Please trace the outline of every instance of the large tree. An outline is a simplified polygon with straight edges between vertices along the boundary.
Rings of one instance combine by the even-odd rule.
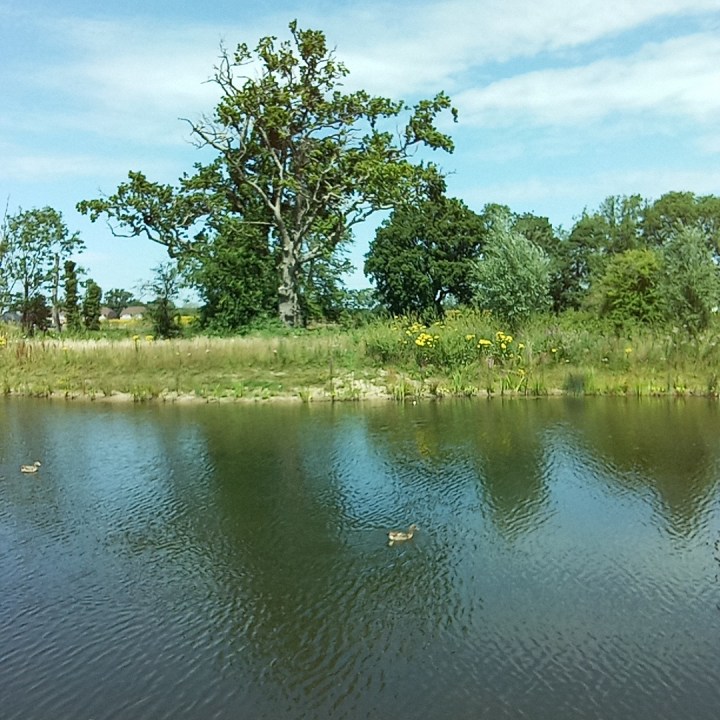
[[[21,322],[24,330],[29,333],[42,324],[36,323],[38,300],[44,290],[50,292],[53,303],[53,313],[57,321],[59,302],[60,265],[83,246],[78,234],[70,234],[63,221],[61,213],[49,207],[24,211],[20,210],[16,215],[8,217],[5,225],[1,271],[11,305],[20,311],[22,318]]]
[[[292,326],[303,323],[301,292],[307,269],[316,258],[325,257],[348,236],[348,231],[378,209],[391,208],[403,202],[442,191],[444,184],[436,164],[416,161],[414,154],[419,146],[453,151],[452,139],[434,126],[437,115],[451,106],[444,92],[411,106],[362,91],[343,93],[340,88],[348,71],[328,47],[324,33],[316,30],[303,30],[290,23],[290,40],[278,43],[275,37],[263,37],[253,52],[243,43],[232,54],[223,49],[213,78],[221,90],[221,99],[210,117],[188,122],[199,145],[219,153],[213,166],[215,191],[204,194],[205,208],[195,192],[189,200],[166,186],[157,186],[158,192],[139,197],[133,187],[123,186],[110,198],[81,202],[78,207],[94,219],[104,213],[134,234],[145,233],[167,246],[176,258],[197,250],[198,235],[191,232],[198,222],[221,209],[230,209],[237,219],[267,227],[276,246],[277,270],[277,309],[282,321]],[[198,165],[195,175],[182,183],[186,189],[205,171]],[[397,118],[406,116],[403,127],[397,129]],[[224,198],[219,206],[212,205],[219,194]]]
[[[364,271],[376,285],[378,298],[392,314],[425,313],[429,311],[439,316],[443,315],[443,303],[449,295],[462,303],[469,303],[473,295],[472,276],[474,260],[478,258],[485,231],[483,219],[458,199],[440,197],[414,206],[405,206],[394,211],[378,230],[366,256]]]
[[[649,245],[663,246],[674,239],[680,230],[690,228],[695,228],[702,232],[710,249],[717,258],[720,253],[720,196],[698,196],[690,192],[667,192],[647,208],[643,223],[643,233]]]

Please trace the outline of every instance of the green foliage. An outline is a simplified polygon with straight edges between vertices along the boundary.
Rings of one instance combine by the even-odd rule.
[[[212,243],[208,243],[202,255],[185,266],[185,274],[190,284],[197,289],[203,301],[201,312],[201,325],[213,332],[227,333],[245,328],[262,318],[276,315],[277,285],[276,261],[268,244],[267,229],[261,226],[244,223],[233,217],[227,217],[219,223],[218,231]]]
[[[664,250],[664,271],[662,281],[662,291],[669,321],[678,323],[695,335],[709,327],[712,312],[720,300],[720,281],[717,268],[710,253],[705,235],[697,227],[683,227],[673,235]]]
[[[308,285],[308,269],[313,259],[330,257],[352,227],[375,211],[441,191],[444,184],[438,168],[433,163],[418,163],[413,156],[419,147],[452,151],[452,140],[434,126],[436,117],[451,106],[444,92],[411,106],[360,91],[344,94],[340,89],[348,72],[329,49],[323,32],[299,29],[296,22],[290,24],[291,40],[277,44],[274,37],[263,37],[253,52],[243,43],[231,54],[223,49],[214,79],[222,93],[212,117],[190,124],[199,146],[208,147],[219,155],[209,167],[196,166],[196,174],[182,179],[178,189],[150,183],[139,173],[131,173],[129,182],[108,198],[81,202],[77,208],[95,220],[104,213],[133,235],[144,234],[169,248],[171,256],[183,261],[204,262],[207,258],[206,247],[219,235],[221,219],[229,213],[240,222],[261,223],[271,230],[269,253],[276,259],[276,281],[277,312],[286,325],[303,325],[302,289]],[[407,115],[406,125],[397,132],[397,118]],[[256,73],[247,75],[249,65]]]
[[[645,323],[653,323],[658,321],[664,314],[662,283],[662,264],[660,255],[655,251],[648,249],[635,249],[613,256],[607,263],[604,274],[598,283],[595,302],[600,316],[608,319],[616,328],[620,328],[630,321],[639,321]]]
[[[127,307],[137,303],[137,301],[132,292],[124,289],[113,288],[104,293],[104,304],[119,315],[122,310]]]
[[[346,312],[347,291],[341,277],[353,270],[352,264],[348,258],[343,255],[344,248],[341,244],[327,257],[320,256],[308,264],[300,296],[303,315],[307,320],[334,322],[339,322]]]
[[[57,288],[60,262],[82,247],[82,243],[77,233],[70,235],[60,213],[51,207],[26,211],[20,210],[15,216],[6,216],[3,226],[2,251],[2,281],[0,285],[5,291],[4,301],[21,312],[23,329],[29,334],[39,327],[38,322],[42,314],[35,311],[40,307],[45,306],[46,302],[37,300],[44,291],[50,292],[57,300]]]
[[[471,280],[473,261],[478,257],[484,234],[482,219],[459,200],[440,197],[414,206],[408,205],[394,211],[378,230],[366,256],[365,272],[375,282],[379,299],[392,314],[433,314],[442,318],[445,300],[451,295],[458,303],[469,303],[473,293]]]
[[[19,306],[22,316],[22,326],[25,332],[31,336],[37,331],[44,332],[48,330],[51,312],[47,304],[47,300],[43,294],[34,294],[27,301],[23,300]]]
[[[80,311],[80,300],[78,290],[78,283],[77,266],[74,261],[68,260],[64,263],[64,279],[65,297],[64,304],[66,323],[67,329],[72,332],[79,332],[82,327],[82,323]]]
[[[181,286],[180,274],[176,265],[168,262],[159,265],[153,268],[153,277],[145,286],[145,291],[153,295],[154,299],[148,305],[148,313],[153,326],[153,331],[158,337],[167,338],[174,337],[180,334],[181,330],[173,300],[178,296]]]
[[[668,192],[647,208],[643,223],[643,234],[648,245],[662,246],[671,241],[682,228],[695,228],[702,232],[710,249],[717,255],[720,249],[720,198],[715,196],[698,196],[690,192]]]
[[[92,331],[96,331],[100,329],[100,312],[102,296],[102,291],[99,285],[93,280],[89,280],[86,285],[86,290],[82,305],[83,324],[86,329]]]
[[[482,260],[477,263],[475,272],[476,288],[475,302],[480,308],[489,310],[514,327],[527,320],[533,315],[547,311],[550,307],[549,280],[549,258],[539,247],[518,232],[510,229],[509,223],[498,223],[489,235]]]

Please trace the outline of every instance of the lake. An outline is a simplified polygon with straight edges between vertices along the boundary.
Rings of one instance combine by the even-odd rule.
[[[315,405],[107,405],[0,399],[0,716],[5,720],[171,720],[323,718],[602,720],[717,719],[720,704],[720,404],[708,400],[562,399]],[[387,530],[420,526],[412,541],[388,546]],[[42,460],[37,474],[21,475],[19,465]]]

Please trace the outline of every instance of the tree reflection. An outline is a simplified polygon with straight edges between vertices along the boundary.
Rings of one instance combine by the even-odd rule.
[[[670,401],[649,399],[637,400],[611,400],[593,399],[578,405],[572,419],[573,424],[581,433],[581,441],[589,454],[601,458],[602,463],[614,469],[612,473],[603,475],[617,485],[636,492],[651,491],[657,500],[658,508],[676,534],[692,535],[706,519],[711,499],[716,495],[718,484],[718,433],[720,418],[717,405],[700,399]]]

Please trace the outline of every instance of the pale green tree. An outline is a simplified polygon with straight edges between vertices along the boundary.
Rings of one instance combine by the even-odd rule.
[[[698,227],[680,227],[671,237],[663,252],[664,261],[661,288],[668,319],[683,326],[689,333],[694,335],[708,327],[714,310],[720,301],[720,279],[717,268],[708,245],[708,239]]]
[[[495,223],[488,236],[481,260],[476,263],[475,278],[476,283],[475,302],[480,308],[489,310],[514,327],[527,320],[533,315],[548,311],[551,307],[550,284],[550,262],[545,252],[521,233],[512,229],[508,216],[505,221]]]

